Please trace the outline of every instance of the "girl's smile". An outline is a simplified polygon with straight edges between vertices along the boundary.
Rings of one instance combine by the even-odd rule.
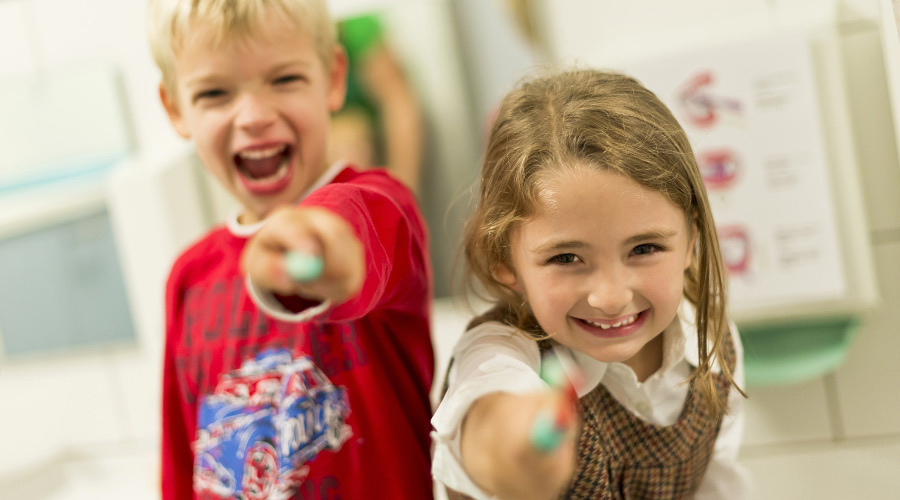
[[[572,318],[580,327],[590,334],[602,338],[614,338],[625,337],[638,331],[643,325],[647,315],[642,312],[615,320],[591,320],[579,318]]]

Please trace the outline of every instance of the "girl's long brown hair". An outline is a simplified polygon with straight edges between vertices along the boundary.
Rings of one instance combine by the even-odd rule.
[[[687,224],[696,227],[697,234],[690,267],[685,271],[684,296],[696,307],[699,365],[692,375],[715,416],[725,410],[726,400],[717,396],[711,370],[714,359],[733,384],[730,368],[724,361],[723,350],[729,330],[726,314],[727,285],[713,219],[702,178],[686,134],[667,107],[654,94],[633,78],[619,74],[586,69],[561,72],[525,82],[507,95],[501,104],[489,137],[480,182],[479,200],[465,226],[464,237],[467,284],[471,292],[495,304],[483,319],[494,319],[521,328],[537,339],[546,337],[521,297],[496,279],[494,272],[500,265],[512,269],[509,244],[510,232],[515,225],[533,215],[543,173],[550,169],[566,168],[576,164],[621,173],[647,188],[661,193],[684,212]]]

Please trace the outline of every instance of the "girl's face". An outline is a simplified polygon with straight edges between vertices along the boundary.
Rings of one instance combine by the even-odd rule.
[[[511,234],[512,270],[502,267],[496,271],[496,278],[525,297],[540,326],[559,342],[603,362],[634,363],[647,345],[673,321],[682,298],[684,271],[690,264],[695,230],[686,223],[684,213],[660,193],[646,188],[620,174],[587,167],[550,174],[546,180],[535,215],[515,227]]]

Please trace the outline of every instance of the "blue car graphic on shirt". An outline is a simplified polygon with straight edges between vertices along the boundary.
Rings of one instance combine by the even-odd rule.
[[[253,359],[245,361],[239,369],[222,375],[212,394],[202,397],[198,412],[198,434],[195,442],[194,489],[202,498],[257,500],[289,497],[294,488],[303,482],[308,472],[305,463],[324,449],[338,450],[352,432],[345,422],[350,410],[345,389],[334,385],[308,357],[292,359],[289,350],[264,350]]]

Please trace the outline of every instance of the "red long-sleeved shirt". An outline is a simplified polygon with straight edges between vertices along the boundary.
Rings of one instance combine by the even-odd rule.
[[[222,227],[213,230],[179,257],[170,272],[166,296],[166,340],[163,389],[162,490],[164,499],[233,498],[241,492],[248,498],[276,497],[275,489],[289,492],[281,498],[307,499],[432,498],[429,439],[431,409],[429,399],[434,364],[429,322],[432,280],[425,225],[411,193],[381,170],[356,171],[346,167],[328,184],[312,192],[299,205],[325,208],[349,221],[366,250],[366,277],[360,293],[308,321],[296,323],[275,320],[261,312],[248,296],[238,262],[247,238]],[[259,359],[276,350],[281,355]]]

